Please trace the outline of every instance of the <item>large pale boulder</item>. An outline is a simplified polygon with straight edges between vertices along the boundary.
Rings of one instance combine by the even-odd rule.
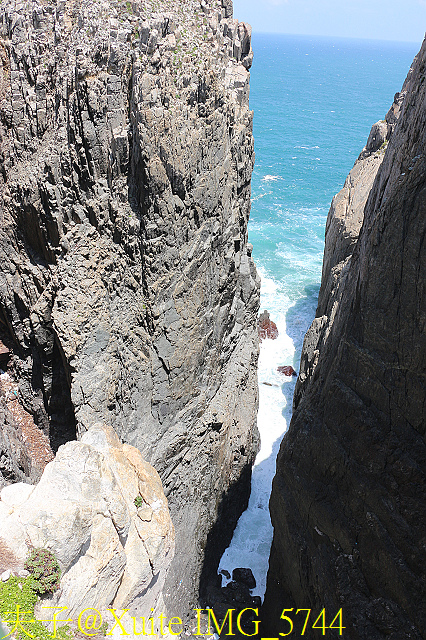
[[[60,588],[44,606],[66,606],[68,617],[76,617],[84,608],[93,607],[101,610],[109,607],[128,608],[132,615],[145,615],[156,607],[174,551],[174,531],[160,479],[155,469],[145,462],[137,449],[128,445],[122,445],[112,428],[96,423],[85,433],[80,441],[74,441],[60,447],[55,459],[48,464],[37,486],[22,500],[25,492],[19,491],[19,500],[0,499],[0,512],[4,514],[0,521],[0,538],[5,540],[18,559],[23,561],[32,546],[49,548],[55,555],[62,570]],[[141,505],[137,507],[134,500],[139,496]]]
[[[23,482],[19,482],[4,487],[0,493],[0,499],[5,506],[10,507],[16,507],[26,501],[32,492],[34,488],[32,485]]]

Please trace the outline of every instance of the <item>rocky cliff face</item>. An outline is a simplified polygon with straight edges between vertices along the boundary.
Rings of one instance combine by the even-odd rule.
[[[176,555],[164,590],[171,610],[177,613],[196,600],[200,571],[211,569],[224,547],[248,496],[250,469],[257,447],[256,427],[258,338],[255,330],[260,288],[247,239],[253,159],[252,114],[249,110],[250,27],[232,19],[232,1],[100,1],[17,2],[5,0],[1,6],[0,29],[0,210],[2,222],[0,245],[0,337],[12,353],[8,371],[21,407],[55,452],[61,443],[81,436],[96,420],[111,424],[122,440],[136,446],[161,475],[176,530]],[[19,464],[15,459],[24,456],[25,426],[9,421],[7,394],[3,393],[6,420],[16,437],[15,450],[9,441],[2,444],[2,466],[5,480],[36,479],[41,473],[28,456]]]
[[[425,290],[426,256],[425,248],[426,146],[426,47],[424,43],[403,87],[385,121],[374,125],[366,146],[341,191],[333,201],[327,224],[323,274],[317,315],[305,339],[291,425],[281,445],[270,504],[274,531],[263,619],[273,631],[289,629],[279,620],[283,607],[311,607],[318,615],[325,606],[327,626],[342,607],[345,637],[358,640],[426,638],[426,592],[424,523],[426,515],[426,488],[425,405],[426,395]],[[340,637],[337,629],[325,631],[329,637]],[[310,637],[322,636],[322,631],[310,631]]]

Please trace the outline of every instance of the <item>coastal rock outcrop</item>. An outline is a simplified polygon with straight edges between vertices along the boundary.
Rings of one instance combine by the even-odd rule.
[[[44,598],[42,606],[66,607],[66,617],[75,618],[86,608],[105,609],[111,606],[118,609],[128,608],[134,616],[149,615],[161,599],[165,577],[174,554],[174,531],[160,479],[156,471],[144,461],[139,451],[133,447],[121,444],[112,428],[97,424],[90,428],[79,441],[70,442],[60,448],[54,460],[48,464],[37,486],[21,483],[6,486],[0,493],[0,538],[9,548],[18,562],[23,562],[32,548],[45,548],[54,553],[62,572],[60,587],[49,599]]]
[[[324,607],[327,627],[341,608],[345,638],[353,640],[418,640],[426,638],[426,590],[424,524],[426,520],[426,458],[424,409],[426,400],[425,285],[426,262],[425,239],[426,157],[426,47],[424,43],[385,122],[375,126],[367,144],[344,186],[333,201],[327,224],[323,272],[317,315],[305,338],[291,424],[281,444],[270,504],[274,533],[263,614],[263,619],[275,636],[285,623],[279,620],[284,607],[309,607],[316,618]],[[340,638],[337,620],[333,629],[326,629],[327,637]],[[322,631],[310,629],[308,637],[322,637]],[[300,631],[304,621],[297,620],[295,630]]]
[[[290,365],[287,365],[283,366],[279,366],[277,369],[278,372],[289,377],[292,376],[297,376],[297,374],[293,367]]]
[[[333,198],[327,219],[325,233],[325,245],[320,289],[316,317],[305,335],[301,359],[299,376],[295,387],[294,406],[297,406],[303,393],[305,380],[309,380],[317,363],[322,344],[326,342],[339,305],[351,259],[364,219],[364,209],[378,171],[384,157],[386,148],[395,127],[406,92],[407,84],[411,74],[411,69],[401,92],[396,94],[393,103],[384,120],[376,123],[372,126],[367,142],[346,179],[343,188]]]
[[[198,600],[200,576],[212,572],[248,499],[251,468],[259,443],[256,429],[258,336],[256,327],[260,285],[247,240],[253,158],[252,113],[249,108],[250,27],[232,18],[232,2],[215,0],[136,1],[20,2],[5,0],[0,9],[0,256],[0,338],[12,354],[7,372],[17,389],[17,399],[56,452],[60,445],[81,436],[96,422],[111,424],[120,439],[138,448],[161,476],[176,532],[176,553],[163,590],[168,609],[180,616]],[[39,477],[29,456],[24,470],[17,469],[10,443],[0,469],[11,468],[3,482]]]
[[[268,311],[264,310],[260,315],[258,319],[258,334],[260,340],[266,339],[270,339],[274,340],[279,336],[278,329],[275,323],[270,319],[270,315]]]

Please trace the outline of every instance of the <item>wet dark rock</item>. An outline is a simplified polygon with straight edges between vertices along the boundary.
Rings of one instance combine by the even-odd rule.
[[[210,586],[208,593],[208,606],[212,608],[218,621],[222,622],[230,609],[234,610],[233,617],[235,622],[239,613],[246,609],[259,609],[261,605],[261,598],[258,596],[252,596],[250,592],[250,587],[243,582],[239,582],[233,580],[224,587]],[[240,618],[242,630],[248,633],[252,633],[254,628],[253,624],[253,620],[258,619],[255,612],[251,611],[246,611]],[[241,576],[252,584],[255,580],[250,569],[237,570],[237,575]],[[244,572],[239,575],[239,571]],[[227,634],[224,631],[223,636]],[[240,637],[239,633],[235,634]]]
[[[251,568],[235,568],[232,572],[232,578],[235,582],[244,584],[250,589],[256,588],[256,581],[252,572]]]
[[[232,580],[229,584],[222,588],[222,592],[227,599],[236,603],[243,603],[251,600],[250,590],[247,585]]]
[[[258,333],[260,340],[267,339],[276,339],[278,336],[278,330],[276,325],[270,318],[269,312],[266,310],[259,316],[258,323]]]
[[[297,376],[297,374],[293,367],[291,366],[279,366],[277,369],[278,372],[290,377],[291,376]]]

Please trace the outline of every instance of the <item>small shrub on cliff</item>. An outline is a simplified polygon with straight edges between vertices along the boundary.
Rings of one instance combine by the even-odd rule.
[[[39,548],[34,548],[25,563],[25,569],[30,572],[34,591],[41,594],[57,591],[60,579],[60,570],[59,565],[53,553],[47,549]]]
[[[141,507],[143,504],[143,499],[141,495],[139,495],[134,499],[134,503],[137,508]]]

